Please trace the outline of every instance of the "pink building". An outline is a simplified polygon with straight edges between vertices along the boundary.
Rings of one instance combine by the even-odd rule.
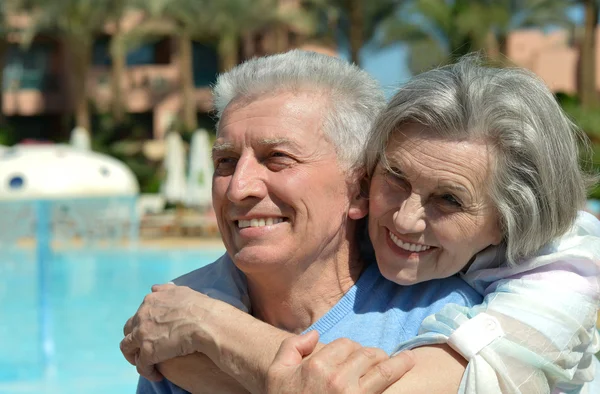
[[[73,101],[69,89],[71,75],[67,49],[62,42],[52,37],[41,35],[36,37],[29,51],[24,51],[20,48],[16,37],[9,37],[11,43],[5,64],[3,80],[3,99],[2,112],[6,116],[20,119],[24,129],[30,126],[48,130],[64,130],[64,114],[72,113]],[[151,130],[150,138],[161,138],[182,109],[180,90],[179,63],[180,59],[175,39],[165,37],[160,40],[145,44],[130,51],[127,57],[127,69],[122,79],[123,99],[127,111]],[[95,39],[92,56],[92,65],[88,75],[88,96],[92,105],[101,111],[109,109],[111,98],[111,61],[109,53],[110,38],[115,26],[106,25],[105,33]],[[218,58],[214,47],[195,42],[193,49],[193,63],[196,103],[199,116],[208,118],[207,114],[212,108],[212,99],[209,86],[215,81],[218,70]],[[257,31],[241,40],[240,54],[242,59],[271,53],[275,39],[272,30]],[[140,12],[130,12],[122,22],[122,30],[127,31],[139,24],[144,17]],[[289,30],[285,45],[289,48],[299,45],[300,41],[297,33]],[[29,23],[27,16],[12,16],[9,20],[13,26],[24,27]],[[298,7],[298,0],[281,0],[281,7]]]
[[[540,30],[520,30],[510,34],[507,44],[507,56],[516,64],[532,71],[538,75],[545,81],[552,91],[572,94],[577,93],[579,49],[572,44],[571,36],[567,31],[561,30],[546,34]],[[596,87],[600,90],[600,30],[596,30],[596,73],[598,77],[596,81]]]

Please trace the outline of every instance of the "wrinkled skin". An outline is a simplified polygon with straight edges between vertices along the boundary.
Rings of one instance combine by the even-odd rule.
[[[325,393],[356,394],[363,393],[376,394],[384,392],[387,388],[398,380],[415,365],[411,351],[401,353],[391,358],[381,349],[364,347],[353,341],[343,338],[332,342],[315,351],[319,337],[317,332],[312,331],[306,334],[286,339],[282,344],[267,374],[267,393],[272,394],[311,393]]]
[[[148,294],[134,316],[128,320],[124,327],[125,338],[121,341],[120,347],[124,356],[131,364],[136,366],[139,374],[153,381],[161,380],[162,376],[155,368],[156,364],[179,356],[183,356],[198,351],[194,346],[201,334],[203,318],[216,300],[210,298],[185,286],[177,286],[173,284],[152,286],[152,293]]]

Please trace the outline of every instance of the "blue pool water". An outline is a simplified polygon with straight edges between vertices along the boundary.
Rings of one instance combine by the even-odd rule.
[[[110,250],[96,251],[80,250],[54,253],[42,276],[35,260],[35,251],[2,251],[0,258],[0,354],[0,393],[90,394],[101,393],[134,393],[137,380],[135,368],[128,364],[121,355],[119,348],[124,323],[135,311],[152,284],[166,282],[182,274],[211,262],[221,255],[224,250],[215,248],[208,250]]]

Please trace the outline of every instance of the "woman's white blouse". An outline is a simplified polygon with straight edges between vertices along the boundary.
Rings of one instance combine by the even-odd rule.
[[[535,256],[510,267],[502,261],[503,249],[491,248],[481,253],[461,277],[485,297],[482,304],[471,308],[448,305],[438,313],[425,319],[417,337],[400,346],[399,350],[430,344],[447,343],[469,361],[459,393],[475,394],[488,393],[600,393],[600,376],[594,380],[597,361],[594,354],[600,350],[600,339],[596,325],[597,312],[600,305],[600,222],[590,214],[582,212],[571,230],[561,238],[541,249]]]

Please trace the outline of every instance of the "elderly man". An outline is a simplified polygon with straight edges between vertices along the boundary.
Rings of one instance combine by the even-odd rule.
[[[360,181],[364,175],[362,154],[372,121],[384,104],[382,93],[375,82],[363,71],[338,59],[307,52],[294,51],[284,54],[252,60],[219,77],[215,90],[215,103],[219,117],[217,137],[214,147],[213,203],[227,254],[217,262],[182,277],[175,282],[249,310],[252,316],[183,286],[164,285],[155,287],[125,328],[126,337],[120,345],[127,359],[138,367],[140,373],[156,382],[141,377],[137,392],[180,392],[181,388],[161,377],[153,365],[178,356],[191,355],[159,364],[158,369],[172,381],[194,392],[266,391],[265,374],[282,341],[293,334],[313,329],[320,333],[322,344],[346,337],[364,346],[382,349],[389,354],[401,342],[416,335],[421,321],[448,303],[472,305],[482,300],[466,283],[455,277],[408,286],[398,286],[384,279],[373,262],[361,255],[357,238],[359,220],[367,214],[367,202],[361,192]],[[412,366],[411,357],[403,355],[389,359],[374,350],[358,350],[357,363],[383,363],[390,376],[365,376],[362,387],[378,387],[391,384]],[[414,349],[413,355],[431,376],[465,366],[447,347]],[[440,388],[433,378],[426,386],[419,373],[413,373],[414,379],[402,380],[406,388],[417,387],[425,392],[441,392],[448,388],[448,381]]]

